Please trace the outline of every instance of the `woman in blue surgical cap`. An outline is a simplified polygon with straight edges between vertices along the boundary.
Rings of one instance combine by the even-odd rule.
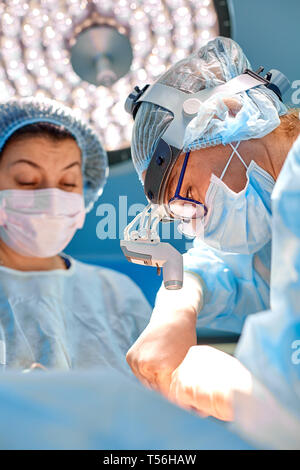
[[[124,371],[130,371],[125,359],[125,353],[144,328],[149,312],[149,307],[139,288],[127,277],[111,270],[85,264],[77,261],[62,252],[74,235],[84,224],[85,216],[101,193],[107,177],[108,167],[106,154],[94,131],[85,123],[76,117],[72,110],[54,101],[25,98],[19,100],[13,99],[0,105],[0,300],[0,368],[28,369],[35,367],[65,369],[95,367],[108,364]]]
[[[181,196],[191,199],[200,207],[207,207],[199,224],[196,219],[184,217],[181,223],[181,231],[195,238],[193,247],[184,255],[185,267],[184,288],[180,291],[168,291],[161,286],[151,319],[146,329],[127,355],[127,360],[137,376],[182,405],[225,420],[232,420],[234,416],[233,395],[237,392],[254,397],[259,384],[290,411],[300,416],[300,230],[299,219],[300,197],[300,124],[297,110],[288,110],[273,91],[263,85],[234,95],[214,96],[202,104],[197,115],[186,128],[183,154],[179,157],[170,175],[165,192],[165,202],[170,211],[185,159],[186,167],[180,190]],[[229,38],[216,38],[195,53],[171,67],[157,82],[191,93],[220,85],[241,74],[250,64],[239,46]],[[143,181],[156,144],[172,119],[171,113],[155,104],[143,102],[137,112],[133,131],[132,152],[135,168]],[[196,346],[196,326],[206,326],[242,334],[237,349],[235,358],[208,347]]]

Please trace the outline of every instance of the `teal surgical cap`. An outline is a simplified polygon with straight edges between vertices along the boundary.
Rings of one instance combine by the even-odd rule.
[[[222,93],[215,95],[203,103],[196,117],[192,119],[185,131],[184,146],[183,151],[198,149],[221,144],[225,145],[231,142],[263,137],[275,129],[280,123],[280,115],[286,114],[287,108],[280,100],[277,95],[265,86],[261,85],[255,88],[232,95]],[[251,69],[251,65],[239,45],[229,38],[217,37],[191,55],[175,64],[164,74],[156,82],[173,87],[187,93],[194,93],[204,89],[218,86],[243,73],[246,68]],[[156,146],[160,138],[173,118],[172,113],[164,108],[152,103],[142,102],[136,115],[134,124],[131,149],[133,162],[140,179],[142,182],[142,172],[147,169]]]
[[[30,97],[18,99],[13,98],[5,102],[0,104],[0,152],[8,139],[16,130],[29,124],[41,122],[48,122],[60,126],[62,126],[74,136],[81,151],[82,157],[82,165],[84,188],[85,207],[87,212],[92,208],[94,203],[102,192],[108,175],[108,164],[107,155],[101,143],[94,130],[86,123],[82,119],[78,118],[72,109],[65,106],[60,103],[48,98],[37,98]]]

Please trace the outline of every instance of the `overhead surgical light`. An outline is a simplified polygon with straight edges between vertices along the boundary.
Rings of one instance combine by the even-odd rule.
[[[211,0],[29,0],[0,1],[1,50],[0,63],[0,99],[5,100],[12,96],[46,96],[62,102],[72,108],[95,128],[107,150],[112,151],[128,148],[130,144],[133,119],[124,111],[124,102],[135,83],[143,85],[154,81],[173,63],[184,57],[220,33],[215,3]]]

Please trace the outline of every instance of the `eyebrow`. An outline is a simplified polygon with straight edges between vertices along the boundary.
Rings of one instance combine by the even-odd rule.
[[[10,166],[11,167],[19,163],[24,163],[28,164],[33,167],[39,169],[43,169],[39,165],[35,163],[30,160],[24,159],[20,159],[16,161],[11,163]],[[80,163],[77,161],[74,162],[68,165],[64,168],[61,170],[64,171],[73,167],[77,165],[80,167]]]
[[[71,168],[77,165],[81,168],[81,164],[77,161],[74,162],[64,168],[63,167],[63,171]]]

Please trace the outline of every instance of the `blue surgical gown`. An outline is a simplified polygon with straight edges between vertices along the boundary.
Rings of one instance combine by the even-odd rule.
[[[112,270],[86,264],[69,257],[70,267],[66,270],[61,269],[41,272],[23,272],[0,266],[0,370],[5,368],[26,369],[36,362],[48,368],[64,369],[87,368],[109,365],[127,373],[130,370],[125,358],[126,352],[138,337],[149,321],[151,310],[140,289],[126,276]]]
[[[184,256],[184,270],[197,275],[203,288],[203,306],[198,316],[197,327],[210,326],[208,327],[240,334],[247,315],[256,312],[269,308],[270,284],[271,242],[267,243],[259,252],[252,255],[228,253],[223,253],[208,246],[199,239],[195,239],[192,247]]]
[[[236,352],[238,359],[251,371],[253,375],[292,415],[300,420],[300,137],[298,137],[287,157],[273,190],[271,199],[272,223],[272,248],[270,243],[253,255],[230,254],[217,252],[195,239],[194,246],[185,256],[185,269],[195,273],[202,279],[204,287],[204,306],[199,315],[199,324],[242,333]],[[268,279],[270,269],[270,284]]]

